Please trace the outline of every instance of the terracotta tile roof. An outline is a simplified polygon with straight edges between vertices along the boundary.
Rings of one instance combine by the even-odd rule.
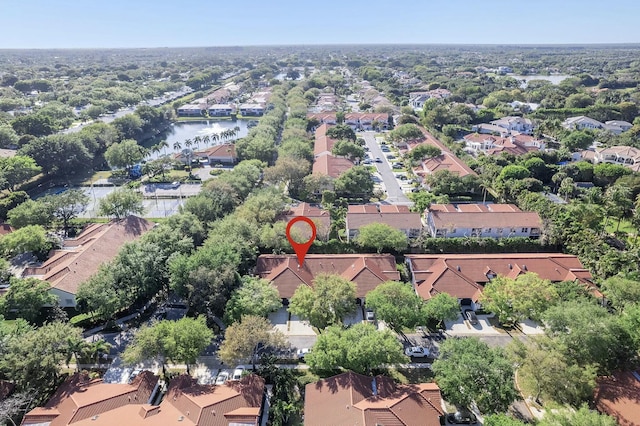
[[[570,281],[578,281],[594,291],[595,296],[599,294],[592,283],[592,275],[584,267],[576,256],[565,254],[543,253],[501,253],[497,254],[450,254],[428,255],[407,255],[406,258],[412,273],[412,282],[418,294],[426,300],[439,293],[446,293],[458,298],[471,298],[476,302],[485,284],[489,281],[488,272],[513,278],[528,272],[533,272],[537,274],[543,279],[547,279],[553,282]]]
[[[601,412],[616,418],[618,424],[622,426],[640,426],[640,375],[638,371],[616,372],[611,376],[598,378],[595,393],[595,404],[597,409]]]
[[[349,372],[308,384],[305,390],[305,426],[335,425],[366,426],[384,425],[439,426],[439,418],[442,414],[440,389],[433,383],[426,383],[415,385],[396,385],[390,378],[382,376],[371,377]]]
[[[339,275],[346,279],[354,282],[357,286],[356,293],[357,297],[361,298],[380,284],[387,281],[396,281],[400,279],[399,273],[396,268],[395,259],[392,255],[362,254],[346,254],[332,255],[311,254],[306,256],[303,266],[299,268],[296,255],[260,255],[257,261],[255,274],[270,281],[278,288],[281,298],[291,298],[298,286],[303,285],[313,286],[313,279],[320,274],[330,274]]]
[[[79,286],[97,272],[100,265],[113,259],[125,243],[135,240],[154,226],[153,222],[134,216],[130,216],[124,219],[103,224],[94,224],[85,229],[77,238],[66,240],[63,249],[54,251],[48,260],[38,267],[27,268],[23,273],[23,277],[31,276],[49,282],[52,287],[75,295]]]
[[[216,157],[227,158],[234,161],[237,159],[235,144],[231,143],[222,144],[213,146],[207,149],[195,152],[195,155],[211,157]]]
[[[504,227],[523,228],[541,228],[542,222],[538,213],[532,212],[524,212],[512,204],[454,204],[442,205],[434,204],[427,209],[426,213],[431,216],[435,229],[454,228],[500,228]]]
[[[118,424],[133,426],[151,425],[156,426],[174,425],[227,426],[233,422],[256,426],[259,417],[264,389],[264,380],[256,375],[251,374],[238,381],[230,381],[223,386],[205,385],[198,385],[193,378],[185,375],[173,379],[160,405],[154,406],[146,404],[158,378],[149,372],[143,372],[129,385],[104,384],[101,380],[95,380],[88,385],[71,387],[66,384],[60,387],[46,406],[34,409],[25,416],[24,425],[50,421],[50,426],[61,426],[73,424],[75,426],[111,426]],[[124,391],[143,386],[139,383],[145,383],[145,393],[133,398]],[[75,401],[84,398],[93,408],[86,410]],[[118,392],[123,393],[124,397],[117,396]]]
[[[10,225],[6,223],[2,223],[1,225],[0,223],[0,235],[5,235],[14,231],[14,230]]]
[[[326,135],[327,130],[331,127],[326,124],[322,124],[317,128],[315,132],[314,155],[317,156],[324,154],[331,153],[333,147],[338,140],[331,138]]]
[[[516,155],[522,155],[532,151],[536,151],[540,150],[540,142],[532,136],[524,134],[513,134],[515,135],[505,137],[491,136],[484,134],[473,133],[464,136],[465,141],[473,143],[483,143],[488,141],[495,147],[485,150],[484,151],[489,155],[494,155],[503,152],[507,152]]]
[[[284,212],[280,215],[279,219],[288,222],[296,217],[304,216],[312,220],[316,227],[318,238],[328,237],[331,223],[330,213],[326,210],[308,203],[301,203],[296,206],[292,206],[289,210]],[[307,240],[311,237],[311,232],[305,223],[299,228],[301,233]],[[293,226],[296,227],[297,223]]]
[[[312,169],[312,174],[323,174],[337,179],[340,175],[354,166],[352,162],[345,158],[341,158],[328,154],[327,155],[323,155],[315,159]]]
[[[337,121],[337,117],[335,112],[326,112],[324,113],[308,113],[307,115],[307,119],[316,119],[321,122],[323,123],[327,121],[331,122],[335,122]]]
[[[383,223],[399,230],[410,230],[408,229],[420,230],[422,227],[421,217],[419,213],[410,212],[407,206],[383,205],[368,204],[368,205],[349,206],[346,218],[346,226],[348,230],[356,230],[372,223]]]

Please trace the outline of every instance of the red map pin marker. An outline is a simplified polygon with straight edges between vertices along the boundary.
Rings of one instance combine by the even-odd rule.
[[[308,218],[303,216],[299,216],[294,218],[288,222],[286,230],[286,236],[288,240],[293,248],[296,254],[298,259],[299,267],[302,267],[306,255],[309,249],[316,237],[316,227],[313,221]],[[293,225],[298,222],[305,222],[311,227],[312,235],[309,241],[305,243],[299,243],[294,240],[291,236],[290,232]]]

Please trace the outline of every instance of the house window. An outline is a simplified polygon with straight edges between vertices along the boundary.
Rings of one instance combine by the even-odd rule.
[[[497,232],[500,236],[503,232],[503,228],[497,228]]]
[[[526,233],[530,230],[528,228],[524,227],[523,227],[521,231],[522,233]]]
[[[492,228],[485,228],[483,232],[487,233],[491,233],[492,232]]]

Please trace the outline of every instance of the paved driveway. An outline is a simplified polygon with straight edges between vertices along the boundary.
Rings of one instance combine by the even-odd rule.
[[[393,204],[412,204],[411,202],[403,192],[387,159],[384,152],[381,149],[375,138],[375,132],[359,132],[357,137],[362,137],[366,143],[372,158],[378,157],[382,159],[382,163],[374,163],[383,182],[387,193],[387,197],[386,201]]]
[[[466,320],[463,317],[461,313],[455,321],[447,321],[445,322],[447,333],[452,336],[477,336],[500,335],[505,334],[492,326],[488,319],[493,315],[477,315],[478,320],[478,324],[472,325]]]

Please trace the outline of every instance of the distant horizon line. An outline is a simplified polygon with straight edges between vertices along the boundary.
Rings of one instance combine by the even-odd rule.
[[[290,44],[262,44],[206,45],[178,46],[130,46],[108,47],[7,47],[0,47],[0,51],[39,50],[122,50],[128,49],[137,50],[160,49],[188,49],[211,48],[258,48],[281,47],[336,47],[359,46],[432,46],[445,47],[449,46],[464,47],[498,47],[502,46],[513,47],[602,47],[615,46],[640,47],[640,41],[638,42],[609,42],[587,43],[461,43],[454,42],[442,43],[362,43],[312,43]]]

